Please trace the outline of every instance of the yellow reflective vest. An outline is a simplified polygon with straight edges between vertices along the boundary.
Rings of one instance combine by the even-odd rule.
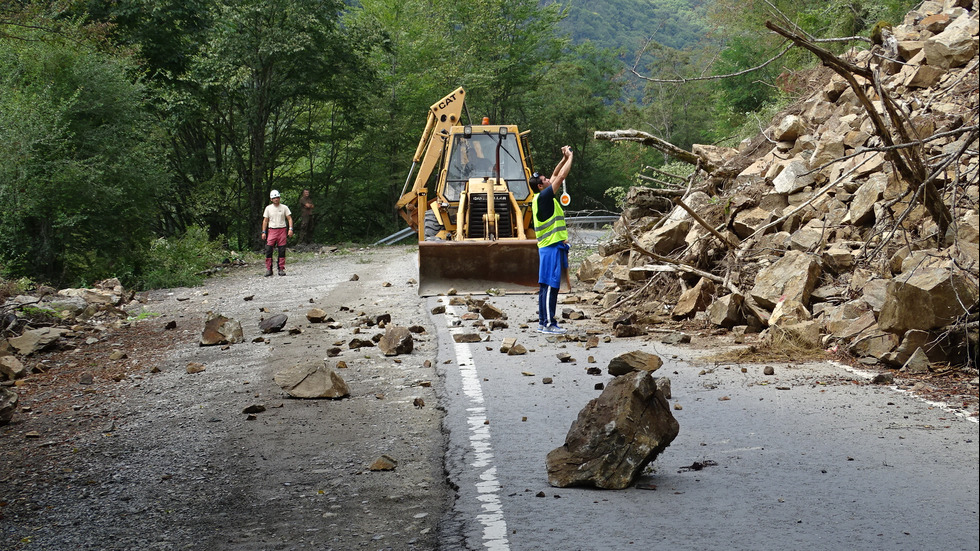
[[[532,212],[534,223],[534,228],[539,248],[545,247],[568,240],[567,229],[563,210],[557,200],[553,200],[554,204],[554,214],[548,219],[543,221],[539,220],[538,209],[538,201],[539,197],[537,195],[532,202]]]

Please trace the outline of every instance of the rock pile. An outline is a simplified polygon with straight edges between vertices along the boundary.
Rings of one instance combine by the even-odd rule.
[[[694,146],[693,157],[702,168],[690,181],[658,189],[633,187],[612,238],[582,264],[577,277],[592,284],[606,310],[622,307],[645,314],[648,321],[699,318],[717,327],[784,335],[800,345],[844,349],[865,362],[920,369],[929,362],[976,366],[980,224],[978,220],[978,18],[975,0],[926,1],[887,33],[884,44],[838,57],[808,46],[830,69],[815,70],[813,93],[773,121],[763,134],[731,150]],[[597,139],[658,140],[633,130],[596,134]],[[802,46],[806,40],[785,34]]]
[[[8,297],[0,307],[0,379],[15,379],[27,374],[18,356],[22,358],[43,350],[54,348],[72,349],[98,339],[98,335],[108,328],[117,328],[127,324],[131,318],[138,317],[143,310],[141,303],[135,299],[135,293],[124,289],[117,278],[98,282],[94,288],[67,289],[57,290],[45,287],[38,289],[31,295],[22,294]]]

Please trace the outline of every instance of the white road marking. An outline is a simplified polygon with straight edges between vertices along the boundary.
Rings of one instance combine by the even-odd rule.
[[[896,385],[890,385],[888,388],[898,393],[909,395],[915,399],[952,414],[956,416],[971,422],[976,423],[980,422],[979,418],[974,417],[968,412],[952,404],[944,402],[938,402],[926,399],[909,390],[901,388]],[[873,379],[876,373],[868,370],[864,370],[857,368],[835,361],[831,361],[830,363],[846,371],[868,380]]]
[[[510,547],[507,537],[507,527],[499,494],[501,487],[497,478],[489,428],[487,421],[484,395],[468,343],[454,343],[454,349],[461,376],[462,390],[468,401],[467,418],[470,445],[473,451],[473,459],[469,466],[480,471],[479,480],[475,485],[483,512],[476,517],[483,527],[483,542],[485,549],[492,551],[509,551]],[[456,310],[447,306],[446,313],[447,324],[451,334],[460,332],[458,327],[453,324],[458,318]]]

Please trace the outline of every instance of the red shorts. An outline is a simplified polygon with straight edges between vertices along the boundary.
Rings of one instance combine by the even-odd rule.
[[[285,227],[281,228],[269,228],[267,231],[267,245],[278,246],[286,246],[288,233],[288,228]]]

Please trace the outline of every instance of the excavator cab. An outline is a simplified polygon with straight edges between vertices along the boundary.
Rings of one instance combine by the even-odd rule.
[[[426,296],[446,293],[450,288],[462,293],[513,292],[532,292],[537,290],[538,254],[532,226],[531,202],[535,193],[528,182],[532,171],[529,160],[527,134],[519,132],[515,125],[492,125],[485,119],[482,125],[461,125],[459,119],[465,93],[461,87],[432,106],[427,124],[412,166],[421,166],[412,190],[399,201],[403,217],[419,235],[419,295]]]

